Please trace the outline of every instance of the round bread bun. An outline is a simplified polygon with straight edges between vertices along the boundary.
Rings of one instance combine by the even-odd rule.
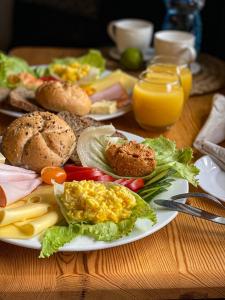
[[[77,115],[81,116],[85,115],[89,113],[91,108],[91,101],[87,94],[77,85],[66,82],[54,81],[49,81],[43,83],[36,91],[36,100],[40,105],[46,109],[57,112],[64,111],[68,111]]]
[[[69,159],[75,147],[76,142],[76,138],[72,130],[66,122],[54,114],[47,112],[36,112],[27,114],[13,121],[6,130],[3,136],[2,145],[2,152],[11,164],[15,166],[19,166],[38,172],[43,168],[47,166],[61,166]]]

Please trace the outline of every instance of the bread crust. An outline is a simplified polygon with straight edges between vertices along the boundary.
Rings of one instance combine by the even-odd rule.
[[[27,114],[17,119],[10,124],[3,136],[2,145],[2,151],[4,155],[12,165],[24,167],[28,169],[40,172],[43,167],[48,166],[59,166],[64,164],[69,158],[74,150],[76,143],[76,138],[70,126],[62,119],[52,113],[46,112],[36,112]]]
[[[86,93],[77,85],[66,82],[53,81],[44,82],[36,91],[36,100],[40,105],[46,109],[57,112],[64,111],[68,111],[75,114],[81,116],[85,115],[89,113],[91,108],[91,101]]]

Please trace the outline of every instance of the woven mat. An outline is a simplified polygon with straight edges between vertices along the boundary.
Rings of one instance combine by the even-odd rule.
[[[225,87],[225,62],[209,55],[205,54],[201,54],[198,61],[200,63],[201,67],[201,71],[197,74],[193,76],[193,86],[192,90],[191,95],[200,95],[213,92],[218,90],[223,87]]]
[[[198,61],[201,65],[201,69],[199,73],[193,76],[193,86],[192,90],[191,95],[200,95],[210,93],[218,90],[225,86],[225,62],[221,60],[207,54],[200,54]],[[108,54],[108,48],[105,49],[104,54],[107,58],[107,68],[112,69],[121,68],[117,61],[113,60]],[[138,76],[142,70],[139,70],[135,72],[128,72],[131,74],[138,77]]]

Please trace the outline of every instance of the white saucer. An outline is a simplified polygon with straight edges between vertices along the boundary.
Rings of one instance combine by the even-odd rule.
[[[149,60],[153,57],[154,53],[154,49],[150,47],[145,51],[143,53],[143,57],[144,61],[148,61]],[[109,50],[109,54],[112,58],[116,60],[120,60],[121,55],[118,51],[116,47],[114,47]]]
[[[199,186],[205,191],[221,200],[225,201],[225,172],[221,170],[217,164],[212,160],[212,158],[206,155],[206,156],[201,157],[200,159],[195,162],[195,166],[199,168],[200,169],[200,173],[198,176],[199,182]]]

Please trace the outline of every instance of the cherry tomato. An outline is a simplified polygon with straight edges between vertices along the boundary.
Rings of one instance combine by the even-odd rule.
[[[54,180],[58,183],[60,184],[66,181],[67,175],[63,168],[57,167],[46,167],[42,169],[41,173],[41,177],[43,181],[44,182],[48,184],[52,184],[52,180]]]

